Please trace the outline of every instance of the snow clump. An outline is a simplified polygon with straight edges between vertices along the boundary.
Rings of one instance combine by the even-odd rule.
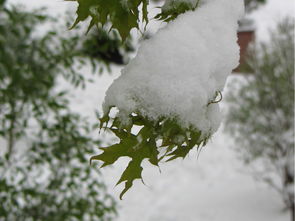
[[[193,127],[199,130],[204,134],[213,134],[218,128],[221,121],[221,115],[218,103],[211,103],[216,97],[216,93],[223,90],[227,77],[239,63],[239,48],[237,41],[238,20],[242,17],[244,11],[243,0],[201,0],[200,6],[194,11],[187,12],[178,16],[175,20],[170,22],[156,33],[152,38],[144,41],[141,45],[136,56],[121,72],[121,76],[114,81],[107,91],[103,107],[105,115],[112,106],[118,107],[120,121],[126,121],[130,113],[138,113],[154,122],[161,117],[176,119],[183,128]]]

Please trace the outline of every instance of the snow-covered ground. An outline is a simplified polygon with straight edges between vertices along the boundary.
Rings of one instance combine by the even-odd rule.
[[[235,145],[230,137],[225,135],[221,127],[208,145],[204,147],[197,160],[198,153],[194,150],[186,159],[161,165],[161,174],[157,168],[145,165],[143,175],[146,186],[138,180],[130,191],[126,193],[123,200],[119,202],[120,207],[118,221],[125,221],[285,221],[289,220],[288,214],[282,212],[283,205],[277,193],[265,185],[254,181],[238,158],[232,147]],[[119,74],[119,68],[114,68],[113,75],[105,74],[97,78],[94,84],[89,84],[85,91],[77,90],[71,92],[73,109],[80,112],[95,121],[93,109],[100,109],[106,89]],[[256,20],[258,31],[258,39],[265,39],[267,27],[273,26],[279,18],[294,11],[294,4],[292,0],[269,0],[267,5],[251,15]],[[114,193],[117,199],[123,187],[119,186],[113,188],[126,164],[127,160],[122,160],[111,168],[106,168],[102,170],[109,186],[109,191]],[[67,8],[65,2],[58,0],[45,0],[41,1],[35,0],[10,0],[10,2],[20,2],[33,7],[47,5],[52,13],[62,12]]]

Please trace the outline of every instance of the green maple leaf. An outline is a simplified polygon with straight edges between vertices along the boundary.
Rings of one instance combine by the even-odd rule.
[[[191,11],[196,9],[198,5],[200,0],[198,0],[194,3],[190,1],[186,1],[176,0],[174,1],[170,1],[165,3],[162,8],[160,13],[155,16],[156,19],[162,20],[166,22],[168,22],[175,19],[176,18],[181,14],[185,13],[187,11]]]
[[[117,161],[120,157],[125,156],[128,149],[128,146],[127,146],[120,144],[115,144],[106,148],[99,148],[104,151],[103,152],[102,154],[91,157],[90,162],[91,162],[94,160],[98,160],[103,161],[102,167],[113,164],[113,163]]]
[[[120,138],[120,143],[116,144],[113,145],[105,148],[105,147],[99,148],[104,151],[103,152],[102,154],[91,157],[90,162],[94,160],[98,160],[103,162],[102,167],[112,164],[117,161],[120,157],[126,156],[130,156],[130,155],[132,151],[132,146],[136,145],[137,141],[135,136],[127,134],[125,131],[116,129],[111,129],[113,133],[115,133],[116,136]]]
[[[88,28],[87,32],[93,27],[97,25],[103,27],[107,24],[111,24],[111,29],[116,29],[119,33],[123,41],[129,36],[132,29],[135,28],[139,30],[139,25],[141,21],[144,25],[145,29],[149,21],[148,14],[148,10],[149,0],[81,0],[64,0],[67,1],[75,1],[79,4],[76,12],[77,16],[76,19],[71,28],[73,28],[80,22],[84,21],[90,17],[91,19]],[[173,20],[181,14],[187,12],[185,11],[194,10],[197,6],[199,1],[195,4],[185,1],[173,1],[169,3],[169,7],[163,8],[160,13],[155,16],[156,19],[162,20],[166,22]]]
[[[120,0],[65,0],[68,1],[77,1],[78,7],[76,12],[77,16],[76,19],[71,28],[74,28],[79,22],[84,21],[89,17],[92,17],[88,27],[88,32],[93,26],[98,25],[103,26],[108,23],[111,23],[111,29],[117,29],[123,41],[128,37],[132,29],[135,28],[139,29],[139,24],[141,20],[147,24],[148,22],[148,13],[147,8],[148,4],[148,0],[128,0],[124,2]],[[142,14],[142,18],[139,17],[140,13],[139,8],[140,5],[143,5],[141,10]]]
[[[103,151],[101,154],[91,157],[91,161],[96,160],[101,161],[103,167],[113,164],[121,157],[127,157],[131,159],[116,185],[122,183],[126,184],[120,195],[120,199],[122,199],[123,195],[132,187],[135,180],[140,179],[143,181],[142,176],[143,169],[141,165],[143,160],[147,159],[151,164],[159,167],[159,162],[166,158],[166,162],[174,160],[178,158],[185,158],[188,154],[195,146],[200,147],[205,146],[210,137],[210,134],[202,134],[202,132],[192,126],[183,128],[177,119],[177,117],[161,117],[156,121],[151,120],[143,116],[139,113],[133,113],[129,115],[129,119],[123,123],[119,117],[116,117],[112,119],[109,116],[112,107],[110,107],[100,119],[101,125],[100,127],[104,127],[115,135],[119,139],[119,143],[107,147],[99,148]],[[136,134],[132,133],[132,127],[134,126],[139,126],[142,128]],[[160,156],[160,148],[164,148],[164,154]],[[112,120],[111,126],[103,126]]]
[[[192,148],[193,147],[183,146],[178,146],[174,151],[166,155],[167,156],[172,156],[167,160],[165,161],[168,162],[175,159],[179,158],[183,158],[184,159]]]
[[[90,15],[90,11],[91,7],[96,5],[97,1],[95,0],[65,0],[68,1],[77,1],[78,3],[78,7],[76,12],[77,16],[77,17],[74,23],[71,28],[74,28],[78,23],[87,19]]]
[[[90,161],[97,160],[103,163],[101,167],[105,167],[114,163],[121,157],[127,157],[131,159],[127,167],[123,172],[117,184],[124,183],[126,184],[120,195],[121,200],[123,196],[133,185],[133,182],[137,179],[141,179],[143,182],[142,175],[143,167],[142,169],[141,164],[144,159],[148,159],[151,164],[159,167],[159,163],[163,158],[168,157],[168,162],[178,158],[185,158],[189,152],[195,145],[200,146],[204,141],[201,137],[201,132],[192,128],[185,129],[181,127],[176,119],[167,119],[164,117],[160,118],[156,123],[144,117],[137,113],[138,114],[130,114],[128,123],[122,123],[119,117],[112,118],[112,123],[110,127],[104,126],[120,139],[119,143],[106,147],[100,148],[103,152],[100,154],[92,157]],[[109,115],[111,107],[100,120],[102,127],[110,121]],[[133,134],[131,131],[132,125],[143,126],[137,134]],[[160,157],[158,148],[166,148],[165,154]],[[158,140],[162,140],[162,145],[158,147],[157,142]]]
[[[120,199],[122,199],[123,195],[131,188],[135,179],[142,179],[141,175],[142,171],[141,163],[146,157],[154,165],[158,165],[159,160],[157,156],[159,152],[158,152],[155,140],[149,138],[151,131],[145,127],[136,136],[128,132],[124,129],[110,128],[110,129],[120,140],[120,142],[111,146],[103,148],[99,148],[104,152],[100,154],[92,157],[91,156],[90,163],[94,160],[103,161],[101,168],[114,163],[121,157],[128,157],[132,159],[129,164],[121,176],[117,184],[117,185],[125,181],[125,187],[120,195]]]
[[[116,185],[117,185],[125,181],[125,187],[121,193],[120,195],[120,199],[122,199],[123,195],[131,188],[135,179],[142,179],[142,178],[141,174],[143,169],[141,166],[141,164],[142,160],[131,160],[122,175],[120,179]]]

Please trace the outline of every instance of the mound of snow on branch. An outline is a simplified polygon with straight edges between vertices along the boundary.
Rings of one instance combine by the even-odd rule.
[[[136,57],[123,69],[120,77],[116,79],[107,91],[103,108],[106,113],[110,107],[115,106],[119,109],[122,122],[131,112],[136,112],[152,120],[157,120],[161,117],[176,118],[183,127],[193,126],[205,133],[214,133],[220,125],[220,111],[218,103],[209,103],[215,99],[217,92],[223,89],[227,77],[239,63],[239,48],[237,42],[237,22],[243,14],[244,9],[242,0],[206,0],[195,10],[181,15],[161,29],[150,39],[143,42]]]

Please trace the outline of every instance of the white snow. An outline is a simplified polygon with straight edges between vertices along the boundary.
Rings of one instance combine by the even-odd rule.
[[[211,0],[203,3],[196,11],[184,13],[161,29],[151,38],[142,43],[135,58],[123,69],[120,77],[116,79],[107,91],[104,106],[104,112],[108,111],[109,107],[116,106],[121,113],[129,114],[133,112],[138,112],[152,120],[156,120],[163,116],[170,118],[176,118],[183,127],[193,126],[207,134],[211,133],[216,131],[221,121],[219,108],[218,104],[207,104],[214,99],[216,92],[222,90],[227,77],[238,64],[239,60],[239,48],[237,44],[237,21],[243,14],[243,0]]]

